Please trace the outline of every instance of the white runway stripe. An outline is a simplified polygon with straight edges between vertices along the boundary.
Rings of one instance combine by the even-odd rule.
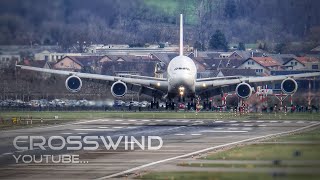
[[[97,128],[103,129],[106,129],[110,127],[102,126]]]
[[[69,132],[65,132],[60,134],[68,135],[73,134]]]
[[[72,130],[79,131],[114,131],[111,129],[88,129],[82,128],[84,129],[74,129]]]
[[[120,126],[118,127],[113,127],[111,128],[118,129],[125,128]]]
[[[87,134],[89,133],[85,133],[81,132],[76,134],[83,135]]]
[[[201,136],[203,134],[190,134],[193,136]]]
[[[199,132],[210,133],[244,133],[249,131],[239,130],[233,130],[235,131],[227,130],[203,130],[205,131],[201,131]]]
[[[173,134],[177,136],[182,136],[186,134]]]

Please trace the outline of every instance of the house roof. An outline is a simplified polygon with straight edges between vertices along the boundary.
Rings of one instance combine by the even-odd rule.
[[[205,70],[207,71],[198,72],[197,74],[197,78],[206,78],[217,77],[219,73],[219,70]]]
[[[310,63],[315,63],[320,62],[320,60],[318,58],[314,57],[295,57],[297,58],[293,58],[296,60],[305,65],[305,64]]]
[[[29,60],[25,60],[24,59],[23,64],[29,66],[42,68],[46,65],[47,61],[43,60],[39,60],[33,61]],[[48,64],[49,66],[51,65],[49,64]]]
[[[154,68],[157,62],[153,61],[137,61],[139,62],[131,61],[125,61],[121,62],[113,61],[108,61],[110,62],[105,62],[102,66],[101,74],[110,75],[114,75],[115,72],[139,72],[142,74],[140,75],[152,76],[154,73]]]
[[[267,57],[270,57],[276,60],[281,64],[285,64],[297,56],[293,54],[267,54]]]
[[[235,53],[239,55],[241,58],[246,59],[250,58],[251,57],[262,57],[263,55],[263,53],[261,52],[251,51],[247,51],[237,50],[235,51],[231,54],[235,54]]]
[[[200,62],[208,69],[215,70],[223,68],[236,68],[241,65],[244,61],[244,60],[235,59],[231,59],[215,58],[209,59],[211,58],[201,58],[197,57],[199,58],[193,58],[196,60],[199,62]]]
[[[281,64],[277,61],[271,57],[252,57],[247,60],[251,59],[258,63],[259,64],[265,67],[280,66]]]
[[[320,52],[320,45],[316,47],[311,50],[312,51]]]
[[[225,76],[257,76],[257,75],[254,69],[221,69],[220,72]]]

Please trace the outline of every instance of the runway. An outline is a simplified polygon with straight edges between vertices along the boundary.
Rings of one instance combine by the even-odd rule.
[[[149,170],[161,164],[162,166],[169,162],[188,157],[196,156],[203,153],[230,145],[241,143],[287,132],[293,131],[318,125],[318,121],[292,121],[270,120],[238,120],[209,120],[181,119],[96,119],[98,120],[79,121],[72,123],[41,127],[14,130],[2,131],[0,137],[0,179],[93,179],[122,178],[132,174],[138,174]],[[115,140],[121,136],[132,136],[139,140],[143,136],[158,136],[162,138],[163,146],[158,150],[144,150],[140,149],[130,150],[125,150],[126,142],[121,142],[119,148],[115,150],[108,150],[100,145],[98,150],[87,150],[69,151],[65,149],[59,150],[54,150],[50,149],[45,145],[46,150],[42,150],[38,148],[31,150],[18,150],[13,144],[13,139],[18,136],[43,136],[46,138],[53,136],[61,136],[65,138],[69,136],[79,136],[83,137],[87,136],[110,137]],[[85,163],[71,163],[67,164],[48,162],[50,163],[15,163],[14,155],[56,155],[71,154],[79,155],[79,159]],[[30,144],[28,140],[20,140],[19,145],[28,147]]]

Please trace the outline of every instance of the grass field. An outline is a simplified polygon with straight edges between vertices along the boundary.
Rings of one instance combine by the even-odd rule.
[[[185,12],[184,17],[186,23],[189,24],[195,24],[197,21],[197,17],[195,13],[196,11],[196,4],[197,2],[193,0],[186,0],[182,1],[176,0],[144,0],[145,4],[149,6],[154,7],[170,16],[179,18],[178,17],[178,13],[179,15],[181,11],[182,13],[181,9],[184,9]]]
[[[216,160],[220,159],[227,160],[273,160],[277,159],[284,160],[320,160],[320,128],[311,131],[293,135],[272,139],[265,143],[258,144],[254,144],[242,147],[237,147],[230,150],[212,154],[204,158],[210,160]],[[299,156],[294,156],[294,153],[298,151],[302,154]],[[267,142],[275,142],[271,144]]]
[[[34,119],[54,119],[55,116],[58,116],[58,119],[63,120],[75,120],[88,119],[111,118],[120,118],[127,119],[131,118],[144,119],[205,119],[224,120],[222,119],[231,120],[294,120],[320,120],[320,113],[290,113],[286,114],[282,113],[268,113],[264,114],[258,113],[252,113],[241,115],[236,115],[233,113],[206,112],[195,113],[193,112],[144,112],[121,112],[113,111],[115,112],[95,111],[39,111],[41,112],[33,111],[11,111],[7,112],[0,112],[0,117],[4,119],[9,119],[13,117],[18,117],[27,118],[31,117]]]
[[[264,173],[230,173],[204,172],[162,172],[164,173],[158,172],[160,173],[151,173],[144,176],[140,179],[157,180],[276,180],[274,179],[281,180],[318,180],[319,176],[314,175],[298,174],[280,175],[276,176],[276,174]]]
[[[248,169],[248,172],[210,172],[210,169],[205,172],[201,171],[175,172],[153,172],[142,176],[141,179],[163,179],[182,180],[186,179],[227,180],[235,179],[239,180],[246,179],[259,179],[263,180],[276,179],[285,180],[290,179],[294,180],[315,179],[320,179],[320,174],[300,173],[264,173],[254,172],[255,168],[282,168],[287,169],[293,168],[302,170],[311,168],[314,169],[319,169],[320,167],[319,163],[314,164],[306,163],[306,160],[310,160],[320,162],[320,127],[314,130],[297,134],[272,139],[260,144],[256,144],[233,148],[229,150],[219,152],[210,154],[208,156],[201,158],[206,162],[198,163],[181,163],[177,165],[182,167],[209,168],[224,168],[228,169],[241,168]],[[267,164],[259,163],[228,163],[228,160],[254,160],[254,162],[261,160],[270,160],[270,162],[276,162],[273,160],[277,160],[278,164],[271,163]],[[227,160],[226,163],[216,162],[213,160]],[[297,152],[301,153],[298,155],[295,153]]]

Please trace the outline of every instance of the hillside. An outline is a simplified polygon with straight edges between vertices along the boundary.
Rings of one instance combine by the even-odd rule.
[[[319,9],[320,1],[314,0],[297,1],[293,0],[270,0],[266,1],[236,0],[136,0],[132,1],[118,0],[76,0],[57,0],[53,1],[33,0],[0,0],[0,44],[13,44],[28,45],[32,44],[47,45],[60,45],[66,50],[72,50],[75,45],[85,43],[121,44],[146,43],[177,42],[177,36],[178,18],[180,13],[185,14],[186,26],[186,42],[191,45],[197,41],[208,47],[208,42],[212,34],[219,29],[226,35],[228,42],[236,44],[240,42],[251,43],[267,42],[272,43],[284,43],[298,41],[312,41],[319,44],[320,36],[320,13]]]

